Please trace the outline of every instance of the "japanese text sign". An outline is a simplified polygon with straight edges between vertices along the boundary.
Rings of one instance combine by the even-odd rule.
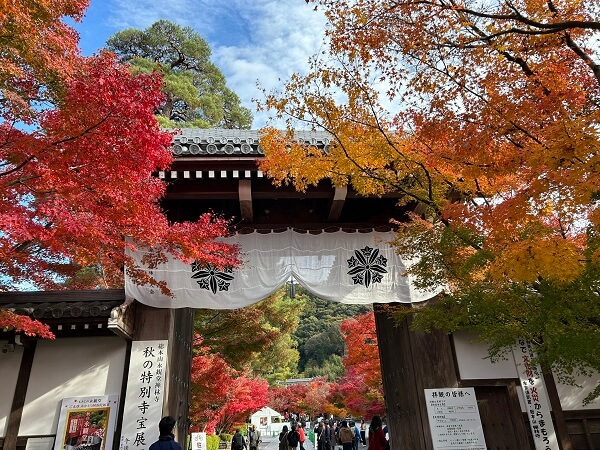
[[[168,340],[156,340],[154,341],[133,341],[132,346],[125,402],[120,446],[120,450],[147,450],[159,437],[158,424],[162,416],[163,402],[165,383]]]
[[[559,448],[550,412],[548,399],[542,376],[540,367],[531,363],[536,356],[530,342],[523,339],[518,339],[516,347],[513,347],[513,353],[525,399],[526,408],[535,445],[536,450],[558,450]]]
[[[425,396],[434,450],[458,449],[487,450],[486,446],[474,388],[440,388],[438,389],[425,389]]]

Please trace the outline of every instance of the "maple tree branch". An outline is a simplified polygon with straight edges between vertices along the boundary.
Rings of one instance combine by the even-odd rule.
[[[577,45],[573,40],[568,32],[565,35],[565,40],[568,47],[578,56],[585,62],[592,71],[596,79],[600,84],[600,66],[593,61],[586,52]]]
[[[60,145],[80,138],[96,129],[112,116],[112,114],[110,111],[106,116],[99,121],[93,125],[84,130],[78,134],[53,142],[49,144],[44,148],[40,150],[39,154],[45,153],[49,149]],[[37,155],[31,155],[24,160],[19,164],[11,169],[0,173],[0,177],[7,176],[12,174],[20,170],[27,164],[33,160],[36,159]]]

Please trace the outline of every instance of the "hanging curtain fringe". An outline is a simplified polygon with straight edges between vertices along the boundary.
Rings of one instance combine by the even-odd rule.
[[[265,233],[257,231],[245,234],[239,233],[222,240],[240,246],[243,265],[231,270],[222,270],[196,263],[189,265],[171,257],[167,263],[152,270],[152,276],[158,281],[165,281],[175,298],[165,296],[152,287],[135,285],[126,277],[125,292],[127,297],[155,307],[178,308],[182,307],[220,309],[236,309],[253,304],[267,297],[280,288],[293,276],[302,286],[320,298],[348,304],[364,304],[397,302],[404,303],[420,302],[433,297],[440,292],[422,292],[413,287],[410,277],[405,276],[406,266],[389,244],[395,237],[394,233],[377,231],[348,233],[344,231],[323,232],[316,234],[287,229]],[[144,251],[139,250],[130,254],[140,267]]]

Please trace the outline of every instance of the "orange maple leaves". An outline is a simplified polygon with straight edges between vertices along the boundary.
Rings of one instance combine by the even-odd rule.
[[[380,195],[391,190],[405,193],[404,203],[420,204],[413,224],[400,229],[400,250],[410,257],[434,248],[438,257],[429,259],[434,270],[416,267],[421,278],[468,286],[477,279],[498,282],[535,280],[539,277],[562,283],[575,279],[589,261],[599,262],[600,253],[588,240],[589,230],[599,228],[597,192],[600,185],[599,119],[600,68],[595,61],[599,55],[593,43],[600,21],[582,2],[540,2],[532,0],[496,4],[481,10],[459,2],[359,0],[351,3],[321,0],[329,19],[329,52],[313,61],[308,76],[293,75],[283,92],[268,94],[263,106],[288,119],[290,125],[303,123],[330,132],[333,141],[328,152],[318,155],[267,128],[261,142],[268,159],[260,166],[278,182],[294,183],[301,190],[323,178],[331,178],[335,184],[350,184],[363,195]]]

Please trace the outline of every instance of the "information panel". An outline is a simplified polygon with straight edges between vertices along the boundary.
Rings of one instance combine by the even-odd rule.
[[[128,379],[126,393],[120,445],[120,450],[147,450],[159,437],[158,425],[162,416],[167,356],[167,340],[155,340],[153,341],[133,341],[132,345]]]
[[[425,389],[425,396],[434,450],[456,450],[460,449],[479,450],[487,450],[486,446],[476,399],[474,388],[441,388],[437,389]]]

